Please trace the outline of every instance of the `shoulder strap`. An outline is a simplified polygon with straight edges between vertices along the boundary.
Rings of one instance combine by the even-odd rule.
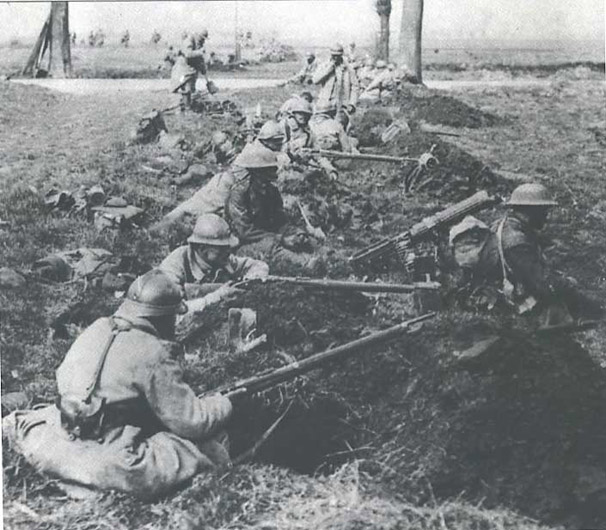
[[[189,258],[189,251],[188,251],[185,257],[184,262],[184,267],[186,275],[186,282],[195,282],[195,279],[191,268],[191,264]]]
[[[108,353],[115,339],[120,332],[129,330],[131,325],[119,325],[112,316],[110,317],[111,333],[106,343],[98,362],[91,382],[85,391],[85,395],[83,401],[88,403],[90,400],[98,383]]]
[[[506,220],[505,216],[500,222],[497,229],[497,243],[502,271],[504,281],[508,280],[507,271],[511,270],[507,263],[505,259],[503,245],[502,236],[504,224]]]

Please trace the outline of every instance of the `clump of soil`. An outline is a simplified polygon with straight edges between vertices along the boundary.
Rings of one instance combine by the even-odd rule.
[[[407,121],[421,122],[458,128],[475,128],[490,127],[503,124],[506,119],[473,107],[453,97],[443,95],[435,91],[417,87],[405,87],[400,90],[393,100],[388,101],[388,105],[398,107],[398,111]],[[381,105],[381,103],[374,103],[373,105]]]

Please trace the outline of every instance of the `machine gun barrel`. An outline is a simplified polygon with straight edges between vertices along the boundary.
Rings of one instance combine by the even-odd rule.
[[[286,283],[303,287],[324,290],[337,290],[367,292],[408,293],[420,290],[439,290],[440,284],[436,282],[417,282],[410,284],[383,283],[348,281],[300,277],[267,276],[269,277],[248,280],[235,284],[236,287],[244,287],[249,284],[254,283]]]
[[[307,358],[273,370],[267,371],[224,387],[217,389],[221,394],[229,396],[231,394],[255,394],[276,386],[284,382],[294,379],[298,376],[317,368],[331,361],[337,360],[362,351],[369,347],[382,343],[399,336],[410,332],[412,326],[435,317],[436,313],[429,313],[401,323],[384,330],[372,334],[342,345],[313,355]]]
[[[466,199],[422,220],[414,225],[408,230],[393,237],[383,239],[357,252],[350,257],[350,262],[355,263],[372,260],[393,252],[397,251],[399,245],[410,246],[420,242],[436,230],[459,222],[466,216],[499,203],[501,199],[496,196],[491,196],[485,191],[480,191]]]

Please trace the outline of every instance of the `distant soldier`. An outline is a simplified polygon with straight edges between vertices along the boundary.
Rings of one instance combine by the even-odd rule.
[[[315,54],[309,51],[306,55],[306,59],[305,63],[299,72],[290,78],[287,82],[292,83],[297,83],[307,85],[314,83],[312,79],[315,72],[317,68],[317,64]]]
[[[170,279],[183,288],[188,298],[203,296],[218,289],[226,282],[266,277],[269,272],[268,265],[263,261],[245,257],[236,256],[231,253],[239,244],[238,238],[230,233],[230,228],[225,220],[215,214],[207,214],[199,217],[192,233],[188,239],[188,244],[177,248],[163,260],[159,267]]]
[[[204,29],[200,33],[189,36],[184,40],[178,53],[172,71],[171,78],[172,92],[180,94],[181,98],[180,108],[183,110],[191,108],[192,96],[196,91],[196,83],[199,73],[203,75],[208,88],[210,81],[207,75],[204,46],[205,41],[208,37],[208,30]]]
[[[116,490],[149,500],[168,493],[197,475],[230,465],[225,428],[233,411],[229,398],[219,395],[199,398],[185,381],[173,344],[176,316],[187,310],[178,287],[161,271],[154,269],[133,282],[124,301],[112,317],[95,320],[73,343],[56,373],[59,396],[55,404],[28,412],[18,411],[3,420],[3,436],[9,437],[12,446],[38,470],[72,485],[91,490]]]
[[[123,46],[127,48],[129,47],[130,38],[130,34],[128,30],[127,29],[121,37],[121,41],[120,41]]]
[[[366,56],[363,64],[357,71],[357,76],[361,87],[367,86],[373,79],[375,75],[375,64],[373,60],[370,56]]]
[[[313,83],[322,85],[316,102],[320,105],[331,104],[336,110],[336,118],[346,127],[349,120],[349,116],[355,112],[358,98],[359,88],[358,80],[354,69],[344,61],[344,51],[342,45],[336,44],[330,49],[331,57],[329,61],[319,66],[313,76]]]
[[[391,63],[388,65],[384,60],[378,60],[376,66],[376,73],[373,79],[367,87],[360,97],[360,99],[366,99],[373,100],[391,97],[397,90],[399,83],[398,74],[396,70],[395,64]]]

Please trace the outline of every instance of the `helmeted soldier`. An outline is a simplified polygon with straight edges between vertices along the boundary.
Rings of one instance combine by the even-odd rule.
[[[525,313],[540,315],[542,325],[552,325],[570,322],[590,310],[600,312],[599,304],[580,293],[567,278],[559,277],[548,269],[544,258],[540,232],[545,226],[550,210],[558,204],[551,196],[546,187],[538,183],[528,183],[517,186],[506,205],[508,209],[507,213],[491,227],[492,237],[488,238],[482,251],[478,267],[479,277],[497,285],[506,301],[515,308],[520,315]]]
[[[228,223],[222,218],[214,214],[201,215],[197,220],[193,231],[188,240],[188,244],[177,248],[163,260],[159,267],[171,280],[184,288],[188,298],[205,295],[217,289],[228,282],[242,280],[265,277],[269,272],[268,265],[263,261],[241,256],[235,256],[232,252],[239,244],[238,238],[231,234]],[[228,289],[224,294],[230,294]]]
[[[288,79],[287,83],[297,83],[307,85],[314,83],[312,79],[315,72],[317,68],[316,55],[312,52],[307,52],[305,58],[305,63],[302,67],[300,71],[289,79]]]
[[[329,61],[319,66],[313,76],[313,83],[322,85],[317,100],[319,105],[329,104],[335,107],[337,119],[345,125],[346,121],[342,121],[355,111],[357,103],[359,90],[359,83],[354,69],[344,61],[344,53],[343,46],[337,43],[330,49],[331,57]]]
[[[230,464],[224,428],[232,412],[231,400],[221,395],[198,398],[186,383],[172,344],[176,315],[186,310],[178,287],[161,271],[154,269],[137,279],[129,288],[126,299],[112,317],[98,319],[76,339],[56,373],[59,396],[55,405],[27,412],[15,412],[3,421],[3,433],[35,468],[70,484],[86,488],[127,492],[143,498],[153,498],[171,491],[197,474]]]
[[[235,160],[231,169],[234,181],[226,206],[226,219],[242,244],[257,242],[265,238],[275,238],[286,221],[281,194],[274,184],[277,177],[278,162],[276,153],[281,149],[284,139],[282,128],[276,122],[268,122],[263,127],[256,140],[245,147]]]
[[[287,115],[280,122],[284,130],[286,150],[294,152],[302,148],[307,148],[311,147],[311,133],[309,124],[313,111],[311,104],[300,96],[297,100],[293,101],[289,108]]]
[[[177,54],[171,75],[171,89],[173,93],[177,93],[181,95],[181,109],[191,108],[192,96],[196,91],[196,81],[200,72],[204,77],[208,87],[210,83],[207,73],[204,45],[205,41],[208,37],[208,30],[204,29],[201,32],[186,36]]]

